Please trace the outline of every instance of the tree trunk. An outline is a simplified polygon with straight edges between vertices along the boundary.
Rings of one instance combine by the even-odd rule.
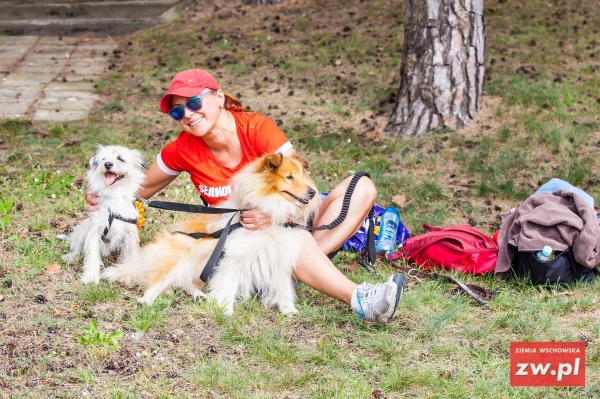
[[[242,0],[242,3],[246,5],[250,4],[251,5],[267,5],[278,4],[283,2],[283,0]]]
[[[406,0],[406,22],[402,61],[400,72],[401,80],[395,109],[384,131],[389,135],[397,137],[409,137],[420,136],[432,130],[448,129],[455,130],[465,126],[473,119],[481,105],[484,78],[485,32],[483,9],[483,0]]]

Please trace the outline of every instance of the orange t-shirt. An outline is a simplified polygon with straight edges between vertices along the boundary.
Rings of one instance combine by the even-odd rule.
[[[265,154],[274,153],[283,153],[293,147],[283,132],[279,129],[275,123],[265,116],[254,112],[231,112],[235,119],[238,137],[240,141],[242,154],[241,161],[236,167],[228,168],[221,165],[214,157],[211,151],[201,138],[192,135],[182,130],[176,140],[169,143],[157,156],[157,162],[162,171],[171,175],[177,175],[183,172],[188,172],[195,187],[200,193],[202,197],[210,206],[223,201],[231,194],[232,190],[230,180],[242,167]]]

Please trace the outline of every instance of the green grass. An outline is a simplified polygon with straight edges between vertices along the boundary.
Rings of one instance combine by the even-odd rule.
[[[167,297],[161,297],[151,306],[138,306],[137,308],[133,309],[127,320],[124,322],[124,326],[137,332],[141,333],[145,333],[150,329],[165,330],[165,323],[166,313],[170,306],[171,299]]]
[[[179,290],[161,296],[152,307],[137,305],[143,289],[115,284],[80,286],[81,260],[68,267],[60,261],[68,246],[54,238],[82,219],[84,181],[88,163],[98,144],[120,144],[139,149],[149,162],[178,133],[176,125],[157,111],[157,104],[173,75],[182,68],[203,67],[214,73],[222,88],[252,108],[279,122],[299,153],[309,158],[311,175],[322,191],[328,191],[354,171],[368,171],[378,188],[378,203],[387,207],[399,193],[407,199],[400,216],[412,235],[423,233],[422,223],[441,227],[469,223],[488,235],[497,230],[503,214],[520,203],[551,177],[563,178],[600,200],[600,169],[598,165],[600,95],[598,14],[590,2],[512,2],[486,1],[487,50],[484,105],[477,120],[459,132],[442,132],[421,138],[393,141],[381,134],[394,105],[390,95],[397,91],[405,20],[402,4],[387,1],[365,2],[349,0],[256,8],[224,2],[217,11],[191,3],[179,21],[138,32],[122,42],[122,56],[111,60],[117,66],[97,83],[95,91],[103,99],[90,117],[84,121],[44,124],[21,121],[0,121],[0,218],[3,222],[0,257],[0,322],[3,326],[0,398],[80,397],[88,386],[97,397],[369,398],[384,393],[386,397],[460,398],[467,397],[522,398],[594,398],[600,396],[600,324],[597,320],[599,283],[537,288],[520,281],[497,280],[492,276],[459,276],[462,280],[501,290],[488,306],[476,306],[462,296],[449,296],[452,285],[437,279],[411,284],[392,323],[367,327],[341,303],[299,283],[296,317],[289,318],[263,307],[258,297],[235,305],[233,317],[226,317],[214,301],[195,303]],[[586,341],[587,387],[509,387],[509,346],[512,341],[564,341]],[[117,350],[79,344],[76,337],[95,319],[103,332],[124,331]],[[381,277],[360,269],[345,271],[356,260],[352,254],[341,253],[333,261],[353,282],[381,282],[395,269],[381,263]],[[148,209],[140,242],[147,243],[159,229],[183,215]],[[181,176],[159,195],[160,199],[197,203],[197,195],[186,178]],[[61,263],[61,274],[46,275],[46,265]]]
[[[102,282],[98,285],[84,285],[77,291],[77,295],[80,300],[87,303],[115,302],[120,298],[120,291],[117,286],[113,284],[109,284],[105,282]]]

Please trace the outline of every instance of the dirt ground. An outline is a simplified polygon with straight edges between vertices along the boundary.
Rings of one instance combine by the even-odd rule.
[[[81,188],[87,160],[98,142],[113,140],[140,149],[151,160],[165,143],[177,135],[176,125],[158,111],[158,102],[176,71],[198,67],[212,71],[224,90],[240,99],[248,108],[268,115],[286,132],[298,150],[309,158],[316,180],[325,191],[351,171],[367,165],[379,179],[380,203],[388,205],[396,195],[405,195],[403,218],[411,232],[419,233],[423,222],[449,225],[467,223],[489,233],[497,229],[502,215],[553,174],[569,175],[579,161],[588,170],[580,185],[594,194],[599,192],[600,171],[595,160],[600,136],[597,120],[600,92],[590,87],[597,81],[585,74],[579,81],[580,68],[600,69],[595,41],[600,19],[588,2],[545,2],[543,8],[523,2],[486,1],[488,64],[485,101],[476,119],[461,132],[442,132],[423,139],[392,142],[382,134],[396,101],[405,15],[402,1],[326,0],[286,0],[278,6],[242,6],[240,1],[184,1],[179,21],[118,39],[121,46],[114,51],[110,72],[96,87],[102,98],[89,120],[81,124],[53,126],[20,124],[0,137],[0,150],[19,154],[1,167],[5,177],[23,197],[34,184],[32,179],[40,169],[72,171],[74,185]],[[234,397],[225,386],[210,384],[222,378],[216,362],[226,362],[241,376],[246,370],[277,376],[278,364],[251,344],[263,334],[291,343],[302,353],[310,353],[324,336],[342,348],[351,348],[378,359],[379,353],[354,337],[366,330],[352,319],[344,305],[302,286],[299,290],[305,316],[287,321],[254,301],[239,307],[239,320],[223,321],[212,307],[193,304],[184,294],[175,292],[161,298],[153,309],[140,309],[135,302],[141,290],[120,286],[82,287],[79,283],[80,266],[62,268],[56,273],[46,266],[58,261],[67,248],[53,237],[82,219],[80,192],[69,191],[71,197],[49,205],[47,198],[36,206],[21,199],[14,204],[23,217],[9,225],[9,238],[2,240],[0,279],[0,397]],[[582,92],[580,101],[568,105],[567,116],[555,112],[565,133],[554,151],[532,133],[532,125],[555,111],[544,106],[530,112],[531,105],[507,104],[503,83],[517,76],[529,82],[573,80],[573,97]],[[477,171],[499,159],[489,156],[505,144],[515,157],[502,171],[516,185],[516,190],[482,192],[481,187],[489,176]],[[76,339],[91,319],[98,320],[103,331],[125,331],[118,352],[81,346]],[[263,397],[335,397],[319,391],[282,385]],[[416,328],[420,316],[406,311],[390,328],[394,337]],[[419,397],[419,387],[383,393],[373,378],[372,398]],[[144,241],[175,216],[162,214],[141,234]],[[197,368],[214,380],[202,383],[188,376]],[[355,262],[353,256],[343,253],[334,262],[343,268]],[[410,343],[423,353],[429,353],[426,343],[416,340]],[[352,279],[373,279],[361,269],[350,275]],[[184,191],[188,182],[178,178],[171,189]],[[483,320],[491,313],[478,309],[471,311]],[[332,373],[336,370],[324,366],[316,375]],[[139,333],[141,323],[151,324],[146,333]],[[13,140],[23,147],[19,150],[10,147]],[[365,334],[388,333],[382,328]]]

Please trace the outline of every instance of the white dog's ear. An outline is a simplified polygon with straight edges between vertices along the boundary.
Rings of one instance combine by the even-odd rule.
[[[91,158],[89,162],[90,169],[96,169],[98,166],[99,162],[95,156]]]
[[[96,155],[90,159],[89,163],[90,169],[94,169],[95,170],[99,164],[99,159],[98,161],[97,156],[104,148],[105,147],[99,144],[98,143],[96,151]]]
[[[133,150],[133,152],[143,171],[144,170],[148,170],[149,168],[148,164],[145,161],[141,153],[137,150]]]

